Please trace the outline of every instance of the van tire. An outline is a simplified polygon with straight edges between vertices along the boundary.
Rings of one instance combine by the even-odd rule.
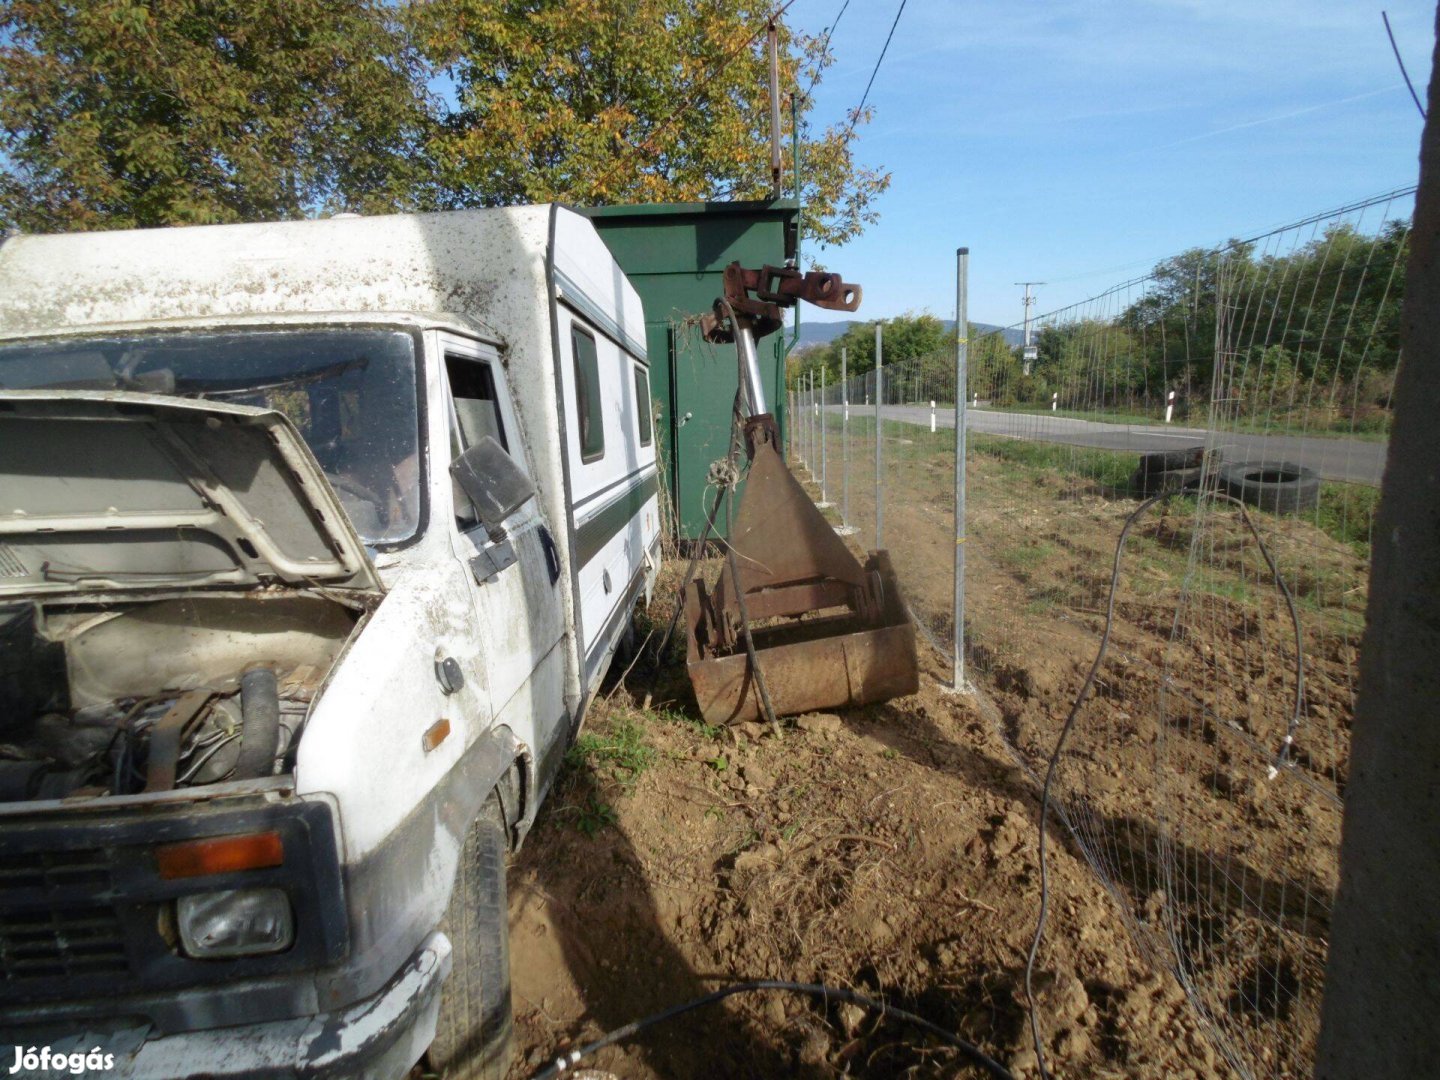
[[[502,1080],[509,1068],[513,1027],[509,961],[506,877],[507,831],[498,797],[492,792],[466,835],[450,901],[440,927],[452,944],[452,970],[443,987],[434,1039],[428,1052],[432,1069],[447,1080]]]
[[[1321,481],[1317,473],[1306,467],[1289,462],[1251,462],[1228,465],[1219,470],[1220,489],[1232,497],[1275,514],[1297,513],[1316,508],[1319,504]]]

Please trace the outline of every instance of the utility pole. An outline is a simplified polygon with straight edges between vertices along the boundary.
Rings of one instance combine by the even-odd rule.
[[[769,87],[770,95],[771,143],[771,157],[772,199],[779,199],[782,194],[781,165],[781,119],[779,89],[778,50],[778,26],[776,20],[772,18],[768,25]]]
[[[1024,313],[1023,324],[1023,338],[1022,367],[1023,374],[1030,375],[1032,370],[1032,365],[1037,358],[1038,351],[1032,343],[1031,328],[1031,310],[1036,298],[1032,294],[1032,287],[1047,284],[1039,281],[1014,282],[1014,284],[1024,286],[1023,309]]]

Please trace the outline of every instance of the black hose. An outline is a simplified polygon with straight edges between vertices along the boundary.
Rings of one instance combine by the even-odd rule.
[[[650,1027],[666,1022],[683,1014],[740,993],[764,990],[781,990],[852,1003],[913,1025],[942,1040],[959,1051],[964,1058],[999,1080],[1014,1080],[1011,1073],[973,1044],[942,1027],[915,1014],[845,989],[822,985],[769,980],[759,980],[730,986],[625,1025],[606,1034],[599,1039],[563,1055],[534,1075],[531,1080],[550,1080],[571,1070],[582,1060],[604,1048],[626,1039]]]
[[[1040,901],[1037,923],[1027,955],[1024,976],[1024,983],[1029,1006],[1029,1026],[1041,1080],[1050,1080],[1033,992],[1033,972],[1048,916],[1049,884],[1047,856],[1047,827],[1052,795],[1052,787],[1062,751],[1082,707],[1093,686],[1107,651],[1113,626],[1116,596],[1119,584],[1121,561],[1128,535],[1135,523],[1152,507],[1173,497],[1178,492],[1163,492],[1144,500],[1127,518],[1118,536],[1110,581],[1104,628],[1094,661],[1062,727],[1049,759],[1042,790],[1038,832],[1038,847],[1040,878]],[[1224,493],[1210,492],[1212,498],[1236,504],[1273,577],[1276,587],[1286,603],[1293,625],[1296,649],[1296,691],[1292,716],[1285,739],[1276,757],[1272,771],[1286,766],[1303,710],[1304,696],[1304,672],[1303,639],[1299,614],[1293,596],[1264,540],[1242,501]]]
[[[278,679],[273,669],[263,666],[256,666],[243,673],[240,682],[240,690],[242,717],[242,744],[233,772],[233,779],[240,780],[271,776],[278,748],[280,727],[279,718]]]
[[[1113,562],[1104,628],[1094,661],[1061,729],[1050,757],[1043,785],[1038,827],[1038,848],[1040,879],[1040,903],[1036,926],[1027,955],[1024,973],[1024,985],[1029,1007],[1029,1026],[1041,1080],[1051,1080],[1045,1059],[1044,1042],[1040,1030],[1033,987],[1033,971],[1048,917],[1049,883],[1047,852],[1047,827],[1052,795],[1052,787],[1064,746],[1094,683],[1106,655],[1111,635],[1122,557],[1128,535],[1135,523],[1153,506],[1174,497],[1175,492],[1164,492],[1146,499],[1126,519],[1118,537]]]

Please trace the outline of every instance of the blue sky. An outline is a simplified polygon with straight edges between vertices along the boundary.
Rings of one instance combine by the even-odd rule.
[[[1036,314],[1085,299],[1181,250],[1257,232],[1417,181],[1421,119],[1403,84],[1376,6],[1323,0],[909,0],[869,98],[877,113],[856,142],[860,162],[892,171],[892,187],[879,201],[880,221],[854,242],[818,254],[826,266],[865,287],[861,318],[889,317],[911,310],[953,315],[955,248],[970,247],[970,320],[1010,325],[1022,317],[1018,280],[1040,280]],[[817,125],[842,120],[864,90],[900,0],[852,0],[831,37],[836,60],[815,90]],[[1429,80],[1435,9],[1432,0],[1382,0],[1422,103]],[[786,17],[799,30],[819,34],[833,22],[844,0],[796,0]]]

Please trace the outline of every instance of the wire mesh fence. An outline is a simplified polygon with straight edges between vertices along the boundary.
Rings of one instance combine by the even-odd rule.
[[[921,632],[935,647],[948,654],[953,644],[953,493],[955,472],[953,413],[954,358],[949,353],[913,359],[820,387],[819,375],[812,393],[808,380],[798,399],[803,416],[796,459],[816,489],[816,496],[842,533],[866,550],[889,549],[902,589]],[[945,406],[937,395],[950,399]]]
[[[1092,299],[1041,318],[1033,359],[999,333],[971,338],[966,390],[968,515],[964,644],[973,676],[999,703],[1007,742],[1033,773],[1043,772],[1108,624],[1108,654],[1056,766],[1057,809],[1152,962],[1177,976],[1211,1038],[1219,1069],[1254,1077],[1309,1075],[1313,1067],[1367,586],[1370,535],[1384,459],[1398,346],[1411,188],[1214,249],[1188,251]],[[919,626],[944,651],[953,639],[954,353],[905,360],[802,396],[809,415],[796,455],[863,547],[888,547]],[[1130,516],[1156,495],[1130,529],[1115,581],[1113,619],[1107,620],[1117,539]]]

